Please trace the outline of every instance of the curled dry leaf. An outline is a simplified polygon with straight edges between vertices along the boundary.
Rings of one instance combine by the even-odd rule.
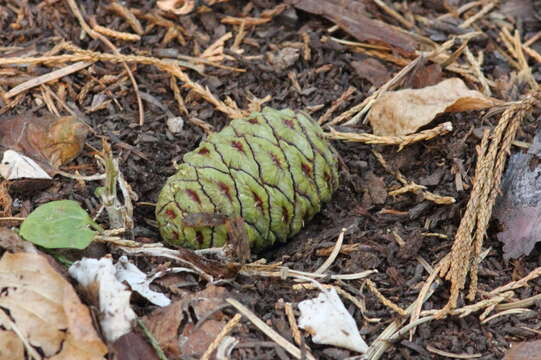
[[[129,262],[126,256],[122,256],[116,264],[115,267],[116,272],[115,276],[119,281],[127,283],[133,291],[135,291],[155,305],[164,307],[171,303],[170,299],[164,294],[154,291],[149,286],[156,277],[157,276],[150,276],[141,271],[137,266]]]
[[[13,254],[5,252],[0,262],[0,328],[6,329],[0,335],[0,358],[5,345],[14,350],[13,356],[20,350],[24,340],[28,345],[27,352],[36,354],[41,353],[47,358],[54,359],[103,359],[107,352],[107,348],[100,339],[92,325],[92,320],[88,308],[82,304],[71,284],[58,273],[48,262],[46,258],[38,254],[22,253]],[[17,329],[17,335],[13,337],[13,329]],[[8,355],[7,359],[17,359]]]
[[[130,299],[131,293],[124,284],[117,279],[115,273],[117,273],[110,257],[105,257],[101,259],[95,259],[85,258],[76,262],[69,268],[69,272],[72,277],[78,281],[94,305],[98,307],[100,312],[100,324],[106,339],[112,343],[124,335],[130,332],[132,328],[132,322],[137,317],[130,305]]]
[[[38,179],[49,180],[53,178],[46,172],[42,169],[40,165],[30,158],[12,150],[6,150],[4,153],[0,166],[0,175],[7,180],[28,179]]]
[[[54,174],[56,169],[72,160],[82,151],[86,138],[88,130],[87,126],[74,116],[70,116],[58,117],[50,115],[40,117],[26,114],[4,119],[0,123],[0,145],[24,154],[39,163],[50,175]]]
[[[314,343],[321,344],[332,345],[363,353],[368,350],[368,346],[359,334],[357,326],[351,314],[348,312],[334,288],[329,288],[321,292],[317,298],[307,300],[300,302],[298,306],[301,313],[299,320],[299,326],[311,334]]]
[[[488,97],[477,91],[468,89],[462,80],[458,78],[452,78],[443,81],[433,86],[426,87],[422,89],[409,89],[386,92],[377,99],[367,117],[373,129],[375,135],[390,136],[396,136],[409,134],[430,123],[437,115],[448,112],[458,112],[484,109],[496,105],[498,100]]]

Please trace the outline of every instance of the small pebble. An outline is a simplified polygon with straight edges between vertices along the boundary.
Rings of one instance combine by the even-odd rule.
[[[172,117],[167,119],[167,125],[169,130],[174,134],[179,133],[183,130],[184,122],[183,118],[181,117]]]

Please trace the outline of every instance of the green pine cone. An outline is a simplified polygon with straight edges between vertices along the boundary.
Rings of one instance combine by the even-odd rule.
[[[321,128],[306,114],[287,109],[279,111],[266,107],[261,113],[253,113],[246,118],[234,120],[220,132],[210,135],[198,148],[184,156],[184,163],[180,165],[176,174],[169,178],[160,194],[156,209],[156,214],[162,237],[168,243],[195,249],[222,246],[227,238],[226,224],[220,223],[213,224],[207,220],[204,224],[186,221],[187,217],[193,218],[200,214],[215,214],[219,217],[233,218],[242,217],[251,247],[256,251],[278,242],[283,242],[298,232],[306,221],[310,219],[320,210],[322,203],[328,201],[338,185],[337,157],[334,150],[324,138]]]

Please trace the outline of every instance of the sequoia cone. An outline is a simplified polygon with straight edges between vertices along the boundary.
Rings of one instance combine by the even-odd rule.
[[[168,179],[160,194],[156,209],[156,213],[162,237],[168,243],[195,249],[222,246],[227,239],[226,225],[219,221],[213,223],[213,219],[242,217],[251,247],[256,251],[278,242],[283,242],[298,232],[306,221],[312,218],[329,199],[338,185],[338,174],[336,152],[324,138],[322,130],[308,115],[287,109],[278,111],[267,107],[262,112],[252,114],[246,118],[234,120],[220,132],[211,135],[193,151],[184,155],[184,163],[179,166],[177,173]],[[194,220],[205,214],[209,220],[198,223]]]

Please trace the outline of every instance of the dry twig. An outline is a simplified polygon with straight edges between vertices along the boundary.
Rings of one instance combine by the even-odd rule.
[[[108,5],[109,9],[125,19],[132,29],[139,35],[143,35],[144,31],[141,24],[130,9],[122,5],[115,1]]]
[[[302,346],[302,340],[301,342],[302,337],[296,321],[291,303],[285,303],[284,308],[285,313],[289,323],[290,329],[291,327],[292,336],[298,346]]]

